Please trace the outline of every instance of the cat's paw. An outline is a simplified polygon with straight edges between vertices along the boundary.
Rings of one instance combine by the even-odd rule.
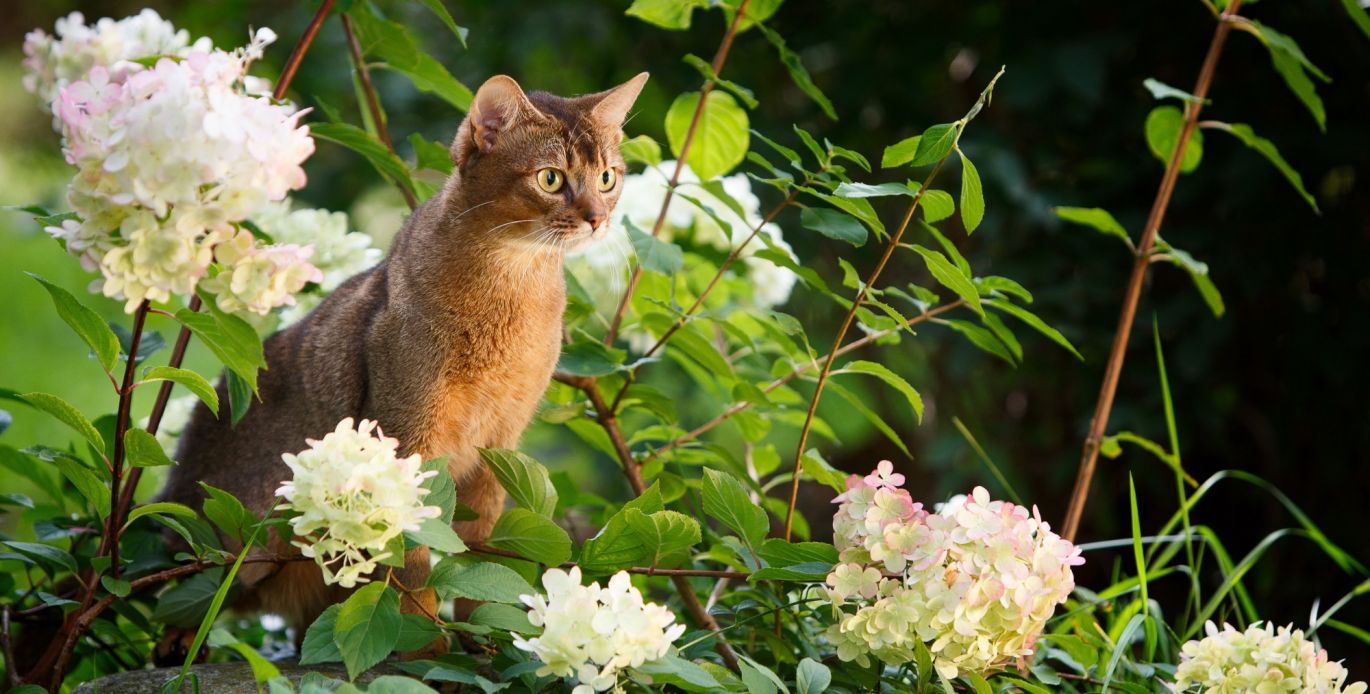
[[[162,638],[152,652],[152,663],[158,667],[173,667],[183,665],[196,637],[197,630],[177,627],[168,627]],[[207,658],[208,652],[207,644],[202,644],[200,651],[196,655],[195,662],[202,662]]]

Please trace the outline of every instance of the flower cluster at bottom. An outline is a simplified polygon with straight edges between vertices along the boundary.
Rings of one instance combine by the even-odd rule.
[[[1052,532],[1036,510],[989,498],[988,491],[978,486],[969,497],[929,514],[900,487],[905,480],[884,460],[873,474],[848,478],[846,491],[834,500],[840,505],[833,522],[840,562],[827,579],[835,623],[825,633],[841,660],[867,664],[871,655],[894,666],[914,661],[919,645],[927,647],[939,676],[953,679],[962,671],[983,673],[1032,654],[1034,643],[1057,605],[1063,603],[1075,585],[1071,567],[1083,563],[1079,549]]]
[[[625,571],[613,575],[603,589],[597,581],[583,587],[579,567],[568,570],[549,569],[541,579],[547,595],[525,595],[520,598],[530,608],[529,619],[532,624],[543,628],[542,635],[529,639],[514,634],[514,646],[533,654],[545,664],[536,671],[539,676],[553,675],[578,680],[572,694],[584,694],[611,689],[617,685],[619,671],[663,657],[685,630],[684,624],[673,624],[676,616],[666,607],[645,601]]]
[[[1362,682],[1344,686],[1349,673],[1339,662],[1330,662],[1327,652],[1305,638],[1303,631],[1285,627],[1275,628],[1272,623],[1252,624],[1244,632],[1226,624],[1221,631],[1210,621],[1205,624],[1206,637],[1201,640],[1191,640],[1182,646],[1182,660],[1176,672],[1176,681],[1170,688],[1177,692],[1199,691],[1215,693],[1256,692],[1262,694],[1276,694],[1286,692],[1305,692],[1321,694],[1363,694],[1368,686]]]
[[[333,431],[319,440],[306,440],[310,447],[299,454],[283,454],[283,459],[294,475],[276,491],[287,503],[280,508],[300,512],[290,521],[296,538],[292,543],[320,564],[326,582],[349,588],[369,580],[365,576],[375,570],[377,563],[392,556],[386,547],[405,530],[417,530],[423,521],[441,515],[439,507],[422,505],[428,490],[421,483],[438,472],[421,470],[422,462],[419,455],[400,458],[395,454],[400,442],[381,433],[376,422],[364,419],[354,427],[353,418],[344,418]]]

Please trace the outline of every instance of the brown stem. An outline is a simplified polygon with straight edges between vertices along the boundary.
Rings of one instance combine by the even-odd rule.
[[[711,79],[702,86],[699,99],[684,137],[674,170],[668,184],[661,208],[651,233],[654,238],[660,235],[677,185],[700,122],[707,99],[714,87],[714,83]],[[742,0],[723,38],[711,64],[714,76],[720,75],[726,61],[736,34],[751,0]],[[605,340],[605,345],[612,345],[618,334],[623,319],[641,276],[642,268],[639,264],[632,269],[627,286],[611,321]]]
[[[315,38],[322,24],[327,17],[334,4],[334,0],[323,0],[300,39],[296,44],[283,69],[280,77],[273,91],[273,97],[278,100],[284,99],[286,93],[300,64]]]
[[[341,14],[340,18],[348,46],[351,59],[358,74],[367,107],[378,134],[379,139],[392,154],[396,153],[385,123],[384,117],[370,73],[354,31],[350,17],[346,14]],[[413,191],[401,183],[399,189],[410,209],[417,209],[418,201]]]
[[[868,288],[875,285],[893,253],[898,248],[902,236],[911,222],[922,198],[946,161],[945,157],[936,164],[914,196],[898,228],[888,242],[879,261],[859,290],[847,314],[819,373],[814,392],[800,433],[792,476],[790,493],[785,520],[784,538],[788,541],[792,535],[792,525],[798,494],[801,467],[807,441],[820,399],[843,340],[854,321],[857,312],[866,298]]]
[[[870,333],[849,343],[838,350],[836,356],[841,356],[900,330],[926,321],[963,305],[965,300],[957,299],[902,322],[894,327]],[[748,409],[754,405],[751,401],[744,401],[735,404],[706,423],[675,439],[655,451],[643,461],[644,465],[658,457],[704,434],[740,412]],[[818,360],[799,365],[788,373],[774,380],[762,389],[763,394],[768,394],[799,376],[818,367],[819,361],[825,361],[827,356]]]
[[[1061,535],[1072,542],[1076,537],[1096,466],[1099,450],[1108,422],[1150,258],[1150,253],[1174,191],[1187,145],[1196,126],[1202,106],[1210,87],[1221,52],[1242,0],[1231,0],[1220,18],[1192,93],[1197,99],[1186,103],[1183,127],[1176,147],[1169,160],[1140,241],[1137,245],[1133,265],[1099,395],[1084,446],[1079,470]]]
[[[128,428],[134,390],[133,386],[139,348],[150,305],[145,299],[136,309],[125,368],[121,385],[118,391],[119,397],[114,436],[111,475],[111,499],[119,499],[126,452],[124,442],[124,435]],[[122,524],[119,504],[112,503],[111,513],[106,522],[101,544],[96,556],[104,556],[107,551],[111,559],[110,574],[117,578],[120,572],[119,559],[119,535]]]

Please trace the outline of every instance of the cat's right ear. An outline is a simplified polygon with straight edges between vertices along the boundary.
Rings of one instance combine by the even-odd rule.
[[[516,125],[520,119],[538,112],[515,80],[505,75],[497,75],[490,78],[480,86],[473,98],[467,118],[460,129],[457,140],[452,149],[454,163],[461,167],[473,152],[488,153],[492,151],[498,139]]]

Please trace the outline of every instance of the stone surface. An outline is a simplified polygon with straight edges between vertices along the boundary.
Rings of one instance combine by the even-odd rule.
[[[133,671],[111,675],[83,684],[75,690],[75,694],[158,694],[163,684],[175,678],[180,668],[162,668]],[[193,665],[190,671],[197,676],[201,694],[257,694],[258,690],[249,664],[245,662],[222,663]],[[317,672],[336,679],[347,680],[347,673],[341,664],[301,666],[295,661],[274,662],[282,675],[296,684],[308,673]],[[361,674],[354,683],[363,685],[382,675],[399,673],[382,668]],[[189,693],[194,691],[187,681],[181,691]]]

